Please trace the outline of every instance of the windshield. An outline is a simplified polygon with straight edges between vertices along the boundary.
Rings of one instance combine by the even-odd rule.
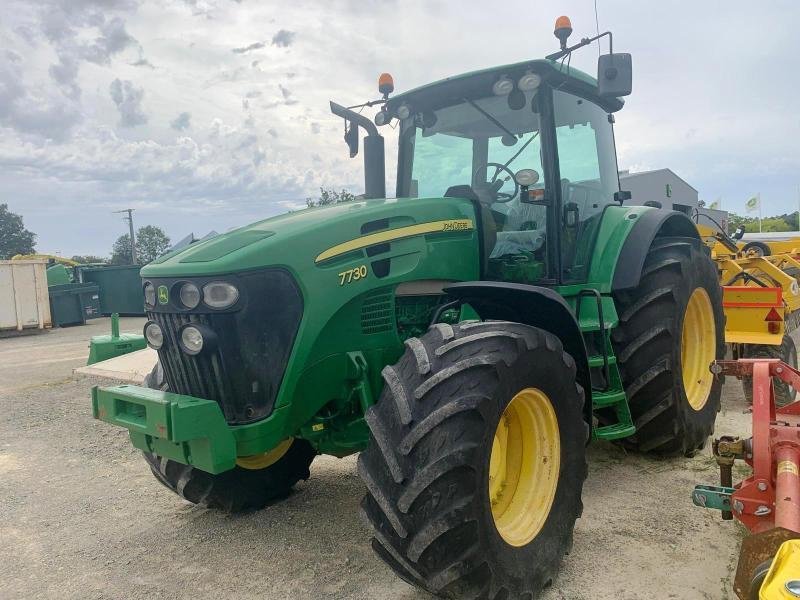
[[[545,275],[545,207],[529,202],[542,198],[545,185],[543,172],[539,114],[535,110],[535,91],[524,94],[519,91],[512,104],[508,96],[494,96],[475,100],[467,99],[460,103],[407,119],[402,134],[407,147],[405,152],[411,162],[400,172],[398,195],[414,197],[476,196],[489,216],[489,224],[492,228],[490,258],[515,263],[524,262],[527,275],[511,278],[520,281],[536,281]],[[524,188],[516,183],[514,174],[525,170]],[[497,278],[510,278],[498,272]]]

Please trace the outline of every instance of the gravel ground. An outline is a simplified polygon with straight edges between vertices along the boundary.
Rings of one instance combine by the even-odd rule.
[[[261,511],[240,516],[228,516],[187,504],[157,483],[123,431],[91,419],[89,392],[93,381],[73,378],[70,370],[85,363],[88,337],[108,331],[107,318],[83,326],[23,337],[0,339],[0,595],[4,598],[288,598],[409,599],[430,598],[398,580],[373,554],[356,509],[364,489],[355,472],[355,460],[320,457],[312,464],[311,475],[289,499]],[[627,454],[611,444],[597,443],[590,448],[590,472],[584,491],[585,511],[576,528],[574,552],[566,558],[560,575],[542,600],[734,599],[730,586],[742,533],[739,526],[692,505],[689,494],[695,484],[716,482],[716,464],[707,452],[693,458],[667,461]],[[746,434],[750,427],[739,382],[728,380],[716,433]],[[123,319],[122,329],[140,330],[143,319]]]

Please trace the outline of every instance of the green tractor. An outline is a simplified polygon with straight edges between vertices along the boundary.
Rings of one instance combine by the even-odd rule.
[[[354,156],[364,129],[365,198],[272,217],[165,256],[142,269],[147,342],[158,351],[159,363],[143,385],[93,388],[94,417],[127,428],[158,481],[189,502],[226,511],[257,509],[289,494],[294,483],[309,478],[309,467],[317,453],[342,457],[360,452],[356,468],[367,490],[362,505],[376,554],[403,580],[445,598],[534,598],[552,581],[571,544],[587,470],[586,445],[593,439],[614,440],[632,449],[663,455],[689,455],[702,447],[713,428],[722,393],[708,366],[724,352],[720,290],[714,265],[692,222],[682,213],[624,204],[631,196],[619,188],[612,122],[631,86],[630,54],[601,55],[597,80],[568,66],[564,58],[596,37],[567,48],[568,23],[561,18],[557,30],[562,49],[550,57],[459,75],[394,96],[389,76],[380,79],[381,105],[374,121],[332,102],[332,110],[346,120],[346,140]],[[399,128],[396,198],[386,199],[382,127],[393,123]]]

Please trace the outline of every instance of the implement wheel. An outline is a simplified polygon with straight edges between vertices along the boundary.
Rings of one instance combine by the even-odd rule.
[[[316,454],[315,450],[304,440],[289,438],[270,451],[256,456],[240,457],[234,469],[215,475],[151,453],[144,453],[144,457],[157,480],[169,489],[191,503],[231,513],[259,509],[274,501],[288,496],[294,484],[309,477],[309,467]],[[168,385],[164,378],[163,370],[159,362],[143,382],[146,387],[168,391]]]
[[[588,429],[583,417],[584,393],[576,383],[575,363],[555,336],[536,328],[513,323],[489,321],[435,326],[420,338],[409,338],[405,354],[395,366],[383,369],[386,384],[379,401],[365,413],[371,432],[369,447],[359,456],[358,469],[368,491],[361,504],[373,534],[372,547],[379,556],[405,581],[445,598],[533,598],[554,579],[563,556],[571,548],[574,523],[582,511],[581,490],[587,472],[585,449]]]
[[[794,340],[787,333],[783,338],[780,346],[762,345],[745,345],[742,354],[742,358],[779,359],[793,368],[797,368],[797,352]],[[795,400],[797,392],[793,387],[777,378],[772,378],[776,406],[785,406]],[[748,403],[752,404],[753,398],[752,377],[742,377],[743,392]]]
[[[709,372],[710,363],[724,356],[724,321],[720,288],[715,267],[707,253],[692,239],[663,237],[655,240],[648,251],[638,287],[614,294],[620,323],[611,336],[637,433],[625,442],[642,451],[665,455],[690,455],[703,446],[713,428],[720,405],[721,382]]]

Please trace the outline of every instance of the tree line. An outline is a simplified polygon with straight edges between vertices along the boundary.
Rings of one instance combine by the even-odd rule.
[[[10,211],[7,204],[0,204],[0,260],[8,260],[19,254],[24,255],[36,253],[36,241],[37,235],[26,228],[21,216]],[[171,241],[161,228],[151,225],[147,225],[139,228],[136,233],[136,246],[137,264],[147,264],[165,252],[170,248]],[[125,265],[132,264],[131,245],[130,235],[126,234],[119,237],[113,244],[110,257],[103,257],[91,255],[73,255],[70,259],[82,264],[97,263],[104,263],[114,265]]]

